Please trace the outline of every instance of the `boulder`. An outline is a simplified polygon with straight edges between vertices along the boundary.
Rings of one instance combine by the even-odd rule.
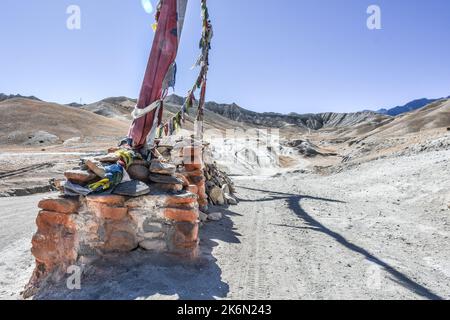
[[[225,203],[224,194],[221,188],[215,186],[210,190],[209,195],[209,196],[214,205],[224,205]]]
[[[238,203],[236,199],[232,196],[229,194],[225,193],[224,196],[225,201],[230,205],[237,205]]]
[[[139,247],[147,251],[163,252],[167,250],[167,245],[165,241],[161,240],[145,240],[139,243]]]
[[[218,212],[216,212],[208,214],[208,220],[215,221],[220,221],[223,217],[222,213]]]
[[[134,164],[130,166],[127,171],[131,179],[136,180],[138,180],[144,182],[149,182],[148,175],[149,175],[149,171],[147,167],[143,165]]]
[[[199,215],[199,220],[202,222],[206,222],[208,219],[208,215],[206,213],[202,212],[200,212]]]
[[[64,177],[65,176],[67,180],[71,181],[72,183],[84,185],[92,181],[97,178],[97,175],[91,171],[87,170],[69,170],[64,173]]]
[[[229,187],[228,184],[224,184],[222,187],[222,190],[224,194],[230,194],[231,192]]]

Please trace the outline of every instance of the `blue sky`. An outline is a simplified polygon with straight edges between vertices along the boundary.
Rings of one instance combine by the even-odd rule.
[[[450,95],[450,1],[445,0],[236,0],[208,0],[215,31],[207,96],[208,100],[230,103],[235,102],[242,106],[256,111],[297,112],[350,111],[395,106],[416,98],[428,97],[432,98]],[[153,36],[151,28],[153,17],[144,11],[140,0],[21,0],[1,0],[0,5],[1,14],[0,23],[0,92],[35,95],[45,100],[67,103],[74,101],[93,102],[109,96],[125,96],[134,97],[138,95]],[[199,0],[190,0],[185,27],[178,58],[178,80],[175,92],[183,96],[192,85],[198,70],[190,70],[199,53],[200,21]],[[81,7],[81,30],[70,31],[66,27],[66,9],[71,3]],[[382,30],[369,30],[366,25],[367,9],[372,3],[381,7]]]

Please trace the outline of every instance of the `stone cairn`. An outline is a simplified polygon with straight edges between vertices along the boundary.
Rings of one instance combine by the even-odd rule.
[[[62,195],[41,200],[38,206],[41,210],[36,219],[37,231],[32,240],[32,253],[36,261],[36,266],[32,276],[22,295],[26,298],[32,296],[46,283],[55,283],[62,280],[70,266],[77,266],[82,269],[103,257],[129,252],[139,248],[146,251],[172,254],[182,257],[195,258],[198,253],[200,224],[208,220],[218,220],[215,212],[207,216],[209,204],[215,205],[236,204],[233,184],[225,174],[220,171],[210,159],[209,149],[205,145],[182,139],[170,144],[160,141],[158,151],[160,155],[159,159],[149,162],[136,159],[126,171],[130,178],[127,183],[133,186],[131,194],[129,188],[122,188],[122,184],[103,193],[75,196],[68,196],[64,189],[70,185],[85,186],[104,177],[104,167],[119,161],[115,148],[108,150],[108,155],[82,159],[79,168],[65,172],[66,181],[56,182],[56,186],[61,190]]]

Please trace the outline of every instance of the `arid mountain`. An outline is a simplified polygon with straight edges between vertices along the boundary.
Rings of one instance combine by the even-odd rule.
[[[81,138],[98,139],[113,137],[120,137],[126,135],[128,127],[127,123],[103,117],[84,110],[77,109],[62,105],[29,99],[19,98],[15,98],[0,102],[0,111],[2,115],[0,118],[0,145],[44,145],[61,143],[69,139],[77,137]]]
[[[377,111],[378,113],[391,116],[395,116],[413,111],[417,110],[426,106],[427,105],[439,100],[443,99],[444,98],[438,99],[432,99],[422,98],[424,99],[420,99],[414,100],[408,103],[403,106],[398,106],[393,108],[387,109],[388,108],[381,109]]]
[[[102,116],[128,122],[128,123],[132,120],[131,113],[136,104],[136,100],[124,97],[111,97],[92,104],[86,105],[79,107],[84,110],[92,112]],[[238,127],[242,127],[243,125],[209,110],[205,110],[205,124],[207,129],[217,129],[221,130]],[[183,98],[173,95],[165,100],[164,118],[167,119],[176,114],[180,109],[183,102]],[[196,109],[194,108],[187,117],[186,129],[192,129],[196,113]]]
[[[79,107],[81,109],[89,111],[105,117],[121,120],[131,120],[131,113],[136,103],[136,100],[124,97],[112,97],[100,101],[95,103],[90,104]]]
[[[19,94],[13,95],[8,95],[1,93],[0,94],[0,102],[11,99],[20,98],[24,98],[32,100],[41,101],[41,100],[34,96],[28,96],[30,97],[23,96]]]
[[[374,121],[379,122],[389,117],[382,115],[369,111],[354,113],[332,113],[310,114],[302,114],[292,113],[287,115],[276,113],[260,113],[248,110],[241,107],[234,103],[230,104],[219,104],[215,102],[206,102],[205,109],[212,112],[234,121],[248,125],[246,126],[258,127],[277,128],[284,129],[294,127],[300,130],[316,130],[330,128],[335,128],[353,126],[363,122]],[[183,98],[173,95],[168,97],[168,101],[179,105],[183,103]]]
[[[450,100],[439,100],[427,106],[412,112],[394,117],[378,114],[370,111],[354,113],[327,113],[302,115],[294,113],[286,115],[274,113],[259,113],[247,110],[235,104],[218,104],[214,102],[208,102],[205,107],[205,125],[206,129],[226,130],[236,128],[278,128],[282,130],[282,135],[290,139],[297,139],[300,134],[309,133],[317,131],[327,133],[337,138],[351,139],[361,137],[365,138],[372,135],[393,135],[417,132],[428,129],[450,127]],[[0,103],[2,115],[0,122],[0,144],[15,145],[39,145],[56,144],[72,138],[79,137],[99,138],[104,137],[121,137],[125,135],[131,120],[131,113],[137,101],[124,97],[112,97],[92,104],[80,106],[70,106],[44,102],[34,98],[29,99],[21,98],[9,98]],[[166,99],[164,116],[166,120],[180,110],[183,98],[173,95]],[[187,117],[185,129],[192,129],[196,113],[195,107]]]
[[[425,130],[450,127],[450,99],[443,99],[434,102],[421,109],[398,116],[391,122],[378,128],[378,129],[371,133],[375,134],[392,135],[390,136],[419,132]]]

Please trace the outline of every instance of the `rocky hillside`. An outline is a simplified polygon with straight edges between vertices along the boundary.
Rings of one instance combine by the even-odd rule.
[[[34,96],[28,96],[28,97],[17,94],[15,95],[8,95],[1,93],[0,94],[0,102],[11,99],[18,98],[24,98],[32,100],[41,101],[41,100]]]
[[[104,139],[115,137],[119,138],[126,135],[128,128],[128,124],[124,122],[106,118],[84,110],[77,109],[62,105],[29,99],[17,98],[0,101],[0,111],[2,115],[0,118],[0,145],[45,145],[61,143],[69,139],[75,138]]]
[[[81,106],[75,106],[81,109],[92,112],[105,117],[121,120],[131,120],[131,113],[133,109],[136,104],[136,100],[131,99],[126,97],[110,97],[112,98],[107,98],[95,103],[90,104]]]
[[[424,107],[429,104],[442,99],[432,99],[422,98],[424,99],[420,99],[414,100],[408,103],[403,106],[399,106],[392,108],[388,109],[384,108],[377,111],[378,113],[391,116],[395,116],[413,111],[417,110]]]
[[[389,117],[369,111],[354,113],[331,113],[309,114],[303,114],[291,113],[286,115],[277,113],[259,113],[247,110],[235,104],[220,104],[213,102],[207,102],[205,108],[210,111],[237,122],[241,122],[258,127],[269,127],[282,128],[295,127],[306,130],[310,129],[314,130],[353,126],[364,122],[373,121],[379,121]],[[178,99],[174,97],[170,98],[176,101]]]
[[[214,102],[207,102],[205,106],[205,120],[209,128],[224,129],[236,127],[247,127],[278,128],[296,133],[311,130],[328,130],[351,131],[357,134],[364,134],[392,122],[395,116],[387,115],[406,111],[425,107],[424,103],[440,101],[432,99],[418,99],[404,106],[402,110],[398,109],[384,110],[386,114],[370,111],[366,111],[351,113],[334,113],[302,114],[292,113],[288,114],[270,113],[260,113],[248,110],[241,107],[234,103],[230,104],[221,104]],[[82,109],[110,118],[129,121],[131,120],[130,114],[137,100],[124,97],[116,97],[114,98],[107,98],[99,102],[79,107]],[[171,95],[166,98],[165,113],[165,118],[169,117],[180,110],[185,98],[175,95]],[[189,118],[187,127],[190,128],[194,120],[195,110]]]
[[[109,118],[124,121],[128,123],[132,120],[131,115],[137,100],[125,97],[110,97],[95,103],[81,106],[72,105],[72,106]],[[224,130],[243,126],[243,124],[239,123],[212,111],[205,110],[205,129],[213,129]],[[171,95],[165,100],[164,111],[164,118],[167,119],[171,117],[179,111],[185,99],[175,95]],[[185,127],[188,129],[192,129],[196,113],[195,107],[187,117],[187,122]]]
[[[396,135],[400,135],[419,132],[426,130],[444,128],[450,128],[450,99],[443,99],[434,102],[422,108],[412,112],[398,116],[391,122],[380,127],[371,134]]]

